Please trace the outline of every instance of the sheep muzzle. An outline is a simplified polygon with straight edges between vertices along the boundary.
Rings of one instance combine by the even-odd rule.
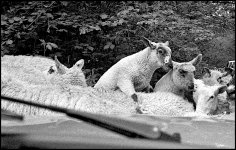
[[[164,60],[165,65],[166,64],[169,63],[171,57],[170,56],[166,56]]]

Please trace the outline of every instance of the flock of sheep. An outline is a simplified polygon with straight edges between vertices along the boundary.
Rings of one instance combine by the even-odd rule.
[[[214,115],[221,112],[222,104],[226,104],[233,94],[235,86],[234,75],[234,69],[228,67],[222,72],[218,70],[211,70],[205,67],[202,79],[195,79],[194,74],[196,67],[202,60],[201,53],[192,60],[188,62],[176,62],[171,59],[171,50],[168,42],[162,43],[156,43],[144,38],[143,40],[147,47],[143,50],[122,59],[115,64],[103,74],[94,87],[87,86],[85,76],[82,70],[84,63],[83,59],[79,60],[73,67],[68,68],[59,62],[55,56],[55,60],[42,57],[24,56],[10,56],[6,55],[1,58],[1,94],[7,96],[23,99],[49,105],[53,105],[71,109],[103,114],[118,115],[146,114],[162,116],[187,116],[191,114],[198,115]],[[1,108],[24,115],[52,115],[56,113],[44,109],[12,102],[1,100]],[[150,85],[150,82],[154,71],[159,68],[169,69],[169,72],[162,77],[156,84],[154,88]]]

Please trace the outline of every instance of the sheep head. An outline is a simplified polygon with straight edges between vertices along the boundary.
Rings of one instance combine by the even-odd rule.
[[[162,42],[156,43],[151,41],[144,37],[143,36],[143,40],[146,46],[149,47],[149,54],[150,58],[149,58],[153,63],[154,64],[157,66],[162,66],[166,67],[167,66],[172,65],[171,54],[171,50],[169,46],[169,42],[167,41],[164,43],[160,43]]]
[[[211,114],[211,115],[216,113],[219,105],[218,94],[220,94],[226,91],[227,87],[228,86],[223,85],[207,86],[209,85],[200,84],[202,85],[199,84],[195,85],[195,91],[193,94],[194,99],[196,103],[196,112],[202,113],[205,114]]]
[[[173,82],[179,89],[182,89],[188,91],[193,91],[194,89],[194,74],[196,69],[195,66],[199,64],[201,62],[202,58],[202,54],[200,54],[192,60],[188,62],[184,62],[180,63],[173,61],[172,60],[173,65],[172,74],[171,74]]]
[[[202,73],[203,73],[202,80],[203,80],[205,84],[210,85],[218,85],[216,84],[226,85],[231,81],[234,75],[234,69],[230,68],[226,68],[225,67],[224,72],[220,71],[217,69],[210,69],[206,67],[204,67]]]
[[[78,85],[86,87],[87,86],[85,76],[82,70],[82,69],[84,65],[84,60],[82,59],[78,61],[70,68],[68,68],[62,64],[58,61],[57,57],[55,57],[55,60],[56,68],[53,68],[53,66],[50,67],[48,71],[48,75],[49,74],[51,79],[50,80],[55,83],[62,83],[74,85]]]

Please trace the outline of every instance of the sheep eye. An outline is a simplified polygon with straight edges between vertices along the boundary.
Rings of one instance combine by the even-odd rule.
[[[164,50],[162,49],[158,49],[158,53],[160,54],[164,54]]]
[[[221,81],[222,77],[220,77],[216,80],[220,83],[222,82],[222,79]]]
[[[215,96],[210,96],[210,99],[213,99],[214,97]]]
[[[180,69],[179,72],[181,74],[186,74],[187,72],[187,71]]]
[[[51,66],[48,71],[49,74],[51,74],[56,71],[53,69],[53,66]]]

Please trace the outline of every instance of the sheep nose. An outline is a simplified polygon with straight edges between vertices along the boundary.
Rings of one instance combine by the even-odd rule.
[[[194,84],[192,82],[192,84],[188,86],[189,91],[190,90],[194,90]]]
[[[172,69],[173,68],[173,64],[171,62],[170,64],[169,62],[168,67]]]
[[[173,67],[172,59],[170,58],[169,62],[164,66],[168,67],[170,69],[174,68]]]

